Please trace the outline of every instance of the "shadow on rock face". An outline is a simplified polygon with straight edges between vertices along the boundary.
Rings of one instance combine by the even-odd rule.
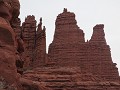
[[[23,90],[41,90],[37,87],[39,86],[33,85],[25,85],[24,83],[23,88]]]

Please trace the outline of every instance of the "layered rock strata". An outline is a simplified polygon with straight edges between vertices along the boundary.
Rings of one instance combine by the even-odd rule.
[[[30,15],[26,17],[25,21],[22,25],[22,34],[25,45],[25,51],[23,57],[25,61],[24,66],[25,67],[34,67],[43,66],[45,64],[46,56],[46,30],[45,25],[42,29],[42,18],[40,18],[40,21],[38,25],[36,25],[36,23],[35,16],[32,15],[31,17]]]
[[[66,11],[68,10],[64,9],[63,13],[59,14],[56,20],[56,27],[53,41],[50,45],[48,54],[51,59],[51,62],[55,62],[56,63],[55,66],[64,67],[80,67],[81,73],[90,73],[94,75],[97,75],[103,78],[107,81],[118,81],[119,79],[118,68],[117,70],[116,64],[112,62],[112,60],[109,45],[108,46],[105,39],[104,26],[103,24],[99,24],[94,27],[93,30],[93,34],[90,40],[86,42],[85,43],[84,36],[84,32],[80,29],[78,27],[75,19],[75,15],[72,13]]]
[[[103,78],[99,77],[96,75],[93,76],[92,74],[85,74],[81,73],[80,68],[81,67],[76,67],[72,68],[64,67],[55,68],[51,67],[44,67],[42,68],[38,68],[24,72],[23,78],[21,78],[21,82],[23,82],[23,86],[25,86],[25,88],[33,88],[33,90],[119,90],[120,88],[120,83],[112,81],[110,82],[106,81],[105,82]],[[25,89],[28,90],[30,89]]]
[[[59,14],[57,17],[55,25],[56,25],[55,30],[54,39],[52,43],[50,44],[48,53],[49,57],[51,57],[53,61],[51,62],[60,63],[56,65],[63,66],[80,66],[80,58],[85,57],[83,57],[85,53],[79,53],[81,52],[85,52],[85,50],[83,50],[85,45],[82,45],[85,43],[84,34],[83,30],[79,29],[79,26],[78,28],[77,23],[75,19],[75,14],[67,11],[68,10],[64,9],[63,13]]]
[[[75,14],[64,9],[63,13],[58,15],[55,24],[55,31],[54,38],[52,42],[49,47],[48,54],[46,54],[46,29],[44,26],[42,29],[42,17],[38,25],[36,23],[35,16],[30,15],[25,18],[25,22],[20,27],[20,19],[18,18],[19,12],[18,8],[19,8],[18,0],[16,2],[12,0],[14,2],[9,5],[15,4],[12,14],[14,15],[9,25],[9,22],[11,14],[4,5],[4,1],[0,1],[0,8],[4,8],[5,12],[1,9],[0,10],[0,50],[0,59],[1,57],[0,66],[0,90],[57,90],[120,90],[120,79],[117,67],[115,62],[114,64],[111,57],[110,47],[106,42],[104,30],[104,24],[99,24],[93,27],[93,34],[90,40],[85,42],[84,34],[83,30],[79,28],[75,19]],[[17,68],[22,68],[22,73],[18,69],[18,72],[22,74],[21,79],[17,72]],[[4,16],[2,13],[6,13],[7,16]],[[22,86],[24,88],[21,88],[21,84]],[[8,20],[8,22],[5,21]],[[21,62],[22,59],[22,64]],[[20,78],[20,83],[19,81]]]
[[[26,59],[30,59],[26,61],[28,62],[25,61],[25,63],[29,63],[30,65],[33,60],[34,59],[33,54],[35,47],[35,42],[36,28],[36,21],[34,16],[27,16],[29,17],[25,18],[25,22],[23,22],[22,27],[22,34],[25,46],[25,57],[24,55],[25,59]]]
[[[41,36],[37,41],[37,36],[36,39],[36,44],[37,46],[35,50],[37,60],[36,58],[35,64],[36,63],[37,68],[32,69],[25,72],[24,73],[21,79],[21,81],[23,84],[24,88],[26,88],[26,90],[28,90],[31,88],[34,90],[119,90],[120,88],[120,79],[117,67],[116,68],[116,63],[113,63],[111,56],[110,48],[109,45],[107,45],[105,37],[104,29],[104,25],[102,24],[97,24],[97,25],[93,27],[93,34],[91,38],[91,39],[86,42],[85,41],[84,34],[83,30],[78,27],[75,18],[75,14],[71,12],[68,12],[67,9],[64,9],[63,13],[59,14],[57,17],[55,24],[56,25],[55,30],[54,38],[52,42],[49,47],[48,56],[45,52],[46,43],[45,42],[45,37],[44,28],[42,31],[42,19],[40,19],[40,22],[38,26],[38,30],[35,34]],[[38,66],[37,65],[37,63],[41,63]],[[43,59],[44,56],[47,59]]]

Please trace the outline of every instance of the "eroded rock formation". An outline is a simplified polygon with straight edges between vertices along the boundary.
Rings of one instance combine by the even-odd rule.
[[[96,25],[93,29],[93,34],[90,40],[86,42],[85,42],[84,38],[84,34],[82,30],[76,25],[75,15],[72,13],[66,11],[68,10],[64,10],[62,14],[59,14],[56,20],[56,28],[53,41],[50,45],[48,55],[52,58],[51,60],[57,64],[55,65],[66,67],[80,67],[82,73],[92,73],[93,75],[97,75],[102,77],[103,78],[108,81],[118,81],[119,79],[118,71],[115,63],[112,62],[109,45],[107,45],[105,38],[105,34],[103,28],[104,30],[104,25],[102,24]]]
[[[12,27],[11,23],[15,21],[14,20],[18,18],[20,6],[18,0],[11,0],[11,2],[6,0],[5,2],[5,0],[1,0],[0,3],[0,90],[22,90],[19,80],[20,76],[17,72],[16,64],[16,60],[20,59],[19,58],[19,55],[17,54],[18,50],[17,52],[18,45],[15,33]]]
[[[73,68],[67,67],[61,67],[57,68],[49,67],[44,67],[42,68],[37,68],[33,70],[31,70],[24,72],[23,78],[22,79],[23,85],[30,87],[35,86],[41,88],[39,89],[32,89],[35,90],[119,90],[120,88],[120,84],[117,82],[112,81],[110,82],[103,80],[104,79],[96,75],[89,74],[85,74],[81,73],[80,68],[81,67],[71,67]],[[27,90],[29,90],[28,88]]]
[[[115,62],[114,64],[111,57],[110,47],[106,42],[104,30],[104,24],[99,24],[93,27],[93,34],[90,40],[85,41],[84,34],[83,30],[79,28],[75,19],[75,14],[64,9],[62,13],[57,16],[55,24],[55,31],[54,38],[52,42],[49,47],[48,54],[46,52],[46,30],[45,25],[42,29],[42,17],[38,25],[36,23],[35,16],[31,15],[27,16],[21,27],[21,22],[19,18],[18,18],[20,6],[18,0],[9,0],[13,2],[5,1],[1,0],[0,3],[0,90],[120,90],[120,79],[117,67]],[[8,9],[9,5],[12,6]]]
[[[42,18],[40,18],[40,21],[38,25],[37,26],[36,28],[36,21],[34,16],[27,16],[27,18],[26,18],[24,23],[22,25],[22,34],[25,46],[25,52],[24,52],[25,54],[23,56],[25,60],[24,64],[25,68],[26,66],[29,67],[36,67],[45,65],[46,53],[46,30],[45,25],[42,30]]]
[[[120,88],[120,79],[117,67],[116,68],[116,63],[113,63],[111,56],[110,48],[107,44],[105,39],[104,26],[103,24],[97,24],[97,25],[93,27],[93,34],[91,38],[91,39],[86,42],[85,41],[84,34],[83,30],[78,27],[75,18],[75,14],[71,12],[68,12],[67,9],[64,9],[63,13],[59,14],[57,17],[55,24],[56,25],[55,30],[54,38],[51,44],[50,43],[48,54],[46,54],[46,43],[45,32],[45,28],[42,29],[42,19],[40,19],[40,24],[39,22],[38,27],[35,36],[35,48],[33,52],[31,52],[34,57],[32,63],[33,66],[29,66],[32,67],[37,67],[30,70],[25,71],[22,76],[21,81],[22,82],[24,87],[28,90],[31,88],[34,90],[119,90]],[[33,46],[33,42],[32,44],[28,44],[30,45]],[[27,29],[30,30],[32,29]]]

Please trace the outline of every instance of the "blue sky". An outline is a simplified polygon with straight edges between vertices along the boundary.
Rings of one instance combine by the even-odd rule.
[[[120,0],[20,0],[21,6],[21,12],[20,17],[23,22],[24,20],[24,18],[28,15],[35,15],[37,21],[39,22],[39,18],[42,17],[43,19],[43,25],[46,26],[47,42],[47,46],[52,42],[55,28],[55,20],[57,15],[63,11],[63,8],[67,8],[69,12],[70,11],[73,12],[76,14],[76,18],[78,26],[84,31],[86,40],[91,38],[92,33],[93,29],[92,28],[97,24],[103,24],[105,25],[104,28],[105,31],[107,44],[110,45],[112,57],[114,63],[117,63],[117,66],[119,69],[120,72]]]

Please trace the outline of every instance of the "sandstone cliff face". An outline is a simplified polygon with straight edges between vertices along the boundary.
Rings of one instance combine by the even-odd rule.
[[[115,63],[113,63],[111,56],[110,48],[107,44],[105,39],[104,26],[103,24],[99,24],[93,27],[93,34],[91,38],[91,39],[86,42],[85,42],[83,30],[78,27],[75,18],[75,14],[71,12],[68,12],[67,9],[64,9],[63,13],[59,14],[57,17],[55,24],[56,25],[55,30],[54,38],[52,42],[49,47],[48,55],[45,53],[46,47],[45,29],[42,30],[42,19],[40,19],[40,24],[39,22],[37,33],[36,31],[36,36],[35,45],[36,45],[35,49],[34,54],[36,58],[35,59],[32,63],[33,63],[33,65],[37,67],[30,70],[25,71],[22,76],[21,80],[22,84],[25,89],[26,90],[31,90],[29,89],[36,90],[120,90],[120,78],[118,72],[118,70]]]
[[[9,24],[5,21],[6,20],[0,17],[0,90],[3,89],[8,90],[17,89],[15,90],[20,90],[22,89],[18,86],[20,85],[19,78],[20,78],[17,72],[16,64],[15,64],[17,57],[16,51],[16,47],[15,47],[16,45],[15,34],[13,30]]]
[[[64,9],[63,13],[59,14],[56,20],[56,27],[53,41],[50,45],[48,54],[52,61],[53,62],[55,62],[57,66],[68,67],[81,67],[80,69],[82,73],[91,73],[91,74],[100,76],[106,80],[109,81],[118,81],[119,79],[118,71],[115,63],[113,63],[111,58],[110,49],[106,42],[105,37],[104,29],[104,25],[102,24],[96,25],[93,29],[93,34],[90,40],[86,42],[85,42],[84,38],[84,34],[82,30],[78,28],[75,18],[75,17],[74,13],[67,12],[67,11],[68,10]]]
[[[58,15],[55,24],[55,32],[53,42],[50,44],[48,54],[46,54],[46,29],[44,26],[42,29],[42,18],[37,27],[36,23],[35,16],[30,16],[30,15],[26,17],[25,21],[20,27],[20,19],[15,17],[19,16],[19,11],[15,11],[19,8],[19,4],[15,4],[14,12],[15,16],[14,18],[14,22],[12,22],[11,26],[5,21],[4,16],[0,16],[0,72],[0,90],[120,90],[120,79],[116,65],[116,63],[113,63],[111,56],[110,48],[107,44],[105,39],[104,26],[103,24],[99,24],[93,27],[93,34],[90,40],[85,42],[84,34],[83,30],[79,28],[75,19],[75,14],[64,9],[63,13]],[[21,77],[18,73],[22,74]],[[0,8],[0,13],[2,11]],[[14,28],[15,34],[13,31]]]
[[[19,12],[20,6],[19,1],[13,0],[1,0],[0,3],[0,90],[22,90],[22,87],[19,80],[20,76],[17,72],[16,61],[19,60],[20,60],[20,58],[18,54],[19,51],[17,51],[19,45],[18,45],[16,36],[12,26],[13,22],[18,19]]]

